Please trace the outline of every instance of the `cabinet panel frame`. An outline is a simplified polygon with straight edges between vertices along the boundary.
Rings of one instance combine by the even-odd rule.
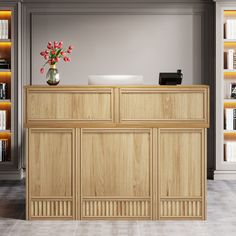
[[[80,172],[81,184],[80,189],[81,193],[80,206],[81,211],[80,214],[82,220],[85,219],[101,219],[105,218],[122,219],[153,219],[153,173],[152,169],[153,161],[153,129],[151,128],[82,128],[80,134]],[[150,153],[149,160],[149,196],[132,197],[128,196],[83,196],[82,185],[82,172],[83,164],[82,149],[82,145],[83,135],[86,133],[149,133],[150,142],[149,143],[149,155]],[[137,216],[129,217],[120,216],[112,217],[98,217],[94,216],[86,217],[83,216],[83,211],[82,207],[85,200],[98,201],[100,200],[103,201],[109,200],[114,201],[146,201],[150,202],[150,216],[144,217]]]
[[[187,123],[192,124],[209,125],[209,92],[208,88],[184,88],[182,87],[178,88],[178,90],[174,87],[169,86],[169,87],[165,89],[165,87],[161,88],[148,88],[150,89],[144,88],[120,88],[119,97],[119,121],[120,123],[129,124],[133,123],[131,124],[150,123],[148,124],[155,123],[159,123],[163,126],[166,122],[167,125],[171,123],[175,123],[175,128],[179,125]],[[196,93],[203,94],[203,118],[201,119],[150,119],[152,118],[142,119],[136,118],[132,119],[122,118],[123,113],[122,110],[122,94],[171,94],[169,93],[175,94],[179,94],[184,93],[182,92],[191,94],[192,93]]]
[[[157,185],[158,187],[158,191],[159,193],[157,198],[159,209],[158,208],[159,215],[159,219],[190,219],[188,218],[200,219],[205,220],[207,216],[206,213],[206,179],[207,173],[206,166],[207,158],[206,160],[207,154],[207,129],[205,128],[161,128],[157,130],[158,134],[158,139],[159,141],[157,147],[158,145],[158,181]],[[181,132],[185,133],[187,132],[200,133],[201,135],[201,186],[200,184],[201,192],[201,196],[197,197],[175,197],[177,196],[165,197],[161,196],[161,181],[160,162],[162,157],[160,152],[161,148],[160,137],[161,133],[169,133],[169,132],[173,133],[174,132],[180,133]],[[161,201],[166,200],[182,200],[189,201],[196,200],[201,201],[201,216],[197,217],[198,216],[188,217],[190,216],[182,217],[171,217],[173,216],[165,217],[161,217],[160,206],[161,208]]]
[[[25,100],[24,121],[26,125],[29,124],[40,123],[51,128],[50,123],[54,124],[52,125],[71,123],[113,123],[115,119],[114,102],[114,89],[112,88],[83,88],[77,89],[62,87],[61,86],[59,90],[55,88],[39,88],[35,89],[30,87],[31,88],[26,88],[25,95]],[[109,94],[110,96],[110,118],[108,119],[92,119],[88,118],[80,119],[67,118],[63,119],[58,119],[34,118],[30,118],[27,111],[29,110],[29,103],[28,98],[30,94],[38,94],[36,93],[41,94]]]
[[[32,209],[31,202],[34,200],[46,200],[44,201],[56,200],[60,201],[66,200],[70,200],[72,203],[72,215],[71,219],[75,219],[76,213],[75,204],[76,196],[75,172],[76,174],[76,148],[76,144],[75,129],[71,128],[29,128],[27,132],[28,145],[27,146],[27,161],[26,159],[27,167],[27,177],[26,184],[27,188],[26,195],[27,195],[26,202],[27,207],[28,205],[28,210],[26,214],[26,215],[29,220],[34,219],[39,219],[43,217],[35,217],[31,215]],[[31,164],[31,149],[30,145],[31,135],[34,133],[43,133],[41,132],[46,133],[50,132],[55,133],[71,133],[72,137],[72,145],[71,149],[72,153],[71,168],[71,196],[59,196],[61,197],[55,196],[33,196],[31,192],[31,188],[33,184],[31,180],[31,175],[30,170],[32,169]],[[42,218],[55,219],[59,218],[66,219],[69,217],[57,217],[51,216],[53,217],[44,217]]]

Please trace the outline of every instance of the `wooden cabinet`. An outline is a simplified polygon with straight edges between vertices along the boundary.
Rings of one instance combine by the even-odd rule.
[[[75,135],[73,129],[56,129],[38,128],[40,129],[31,128],[28,135],[29,140],[28,149],[29,154],[28,165],[28,188],[29,200],[28,204],[29,210],[29,218],[38,218],[45,217],[49,218],[53,217],[66,218],[73,218],[75,213],[74,210],[74,203],[75,189],[74,185],[75,149]]]
[[[59,218],[79,219],[206,219],[205,191],[206,129],[208,125],[208,90],[207,86],[171,87],[113,87],[45,87],[28,86],[26,90],[26,108],[25,126],[28,131],[27,142],[28,146],[27,183],[27,213],[29,219]],[[97,119],[79,120],[90,116]],[[65,100],[72,102],[67,109]],[[61,103],[64,110],[58,111]],[[193,106],[197,107],[195,111]]]

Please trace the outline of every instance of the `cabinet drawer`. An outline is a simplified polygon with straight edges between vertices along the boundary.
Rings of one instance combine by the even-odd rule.
[[[195,89],[175,88],[171,89],[159,88],[148,89],[142,88],[143,89],[131,88],[127,89],[125,88],[120,90],[120,122],[127,123],[136,121],[141,122],[182,122],[186,122],[208,123],[208,115],[207,117],[208,109],[208,90],[204,88]]]
[[[113,89],[59,89],[61,90],[50,88],[46,89],[44,88],[41,90],[37,88],[37,90],[31,89],[27,89],[26,98],[26,122],[41,121],[59,121],[64,122],[68,121],[85,122],[113,122]]]

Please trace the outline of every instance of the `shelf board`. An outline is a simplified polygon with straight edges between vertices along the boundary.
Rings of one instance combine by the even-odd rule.
[[[225,102],[236,102],[236,99],[224,99]]]
[[[236,135],[236,130],[224,130],[224,133],[233,133],[231,134],[235,133]]]
[[[0,133],[11,133],[11,130],[0,130]]]
[[[224,39],[224,42],[227,43],[227,42],[232,43],[236,43],[236,39]]]
[[[9,103],[12,101],[9,99],[0,99],[0,103],[6,103],[4,102]]]
[[[0,42],[11,42],[11,39],[0,39]]]
[[[11,72],[11,70],[9,69],[0,69],[0,72]]]
[[[225,69],[224,68],[223,72],[227,72],[236,73],[236,69],[233,70]]]

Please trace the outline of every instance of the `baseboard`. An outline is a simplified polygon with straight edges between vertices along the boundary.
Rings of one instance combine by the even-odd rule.
[[[0,180],[21,180],[23,177],[23,169],[18,169],[20,170],[14,170],[0,171]]]
[[[215,170],[214,173],[214,180],[236,180],[236,171],[229,171],[225,170],[223,171]]]

